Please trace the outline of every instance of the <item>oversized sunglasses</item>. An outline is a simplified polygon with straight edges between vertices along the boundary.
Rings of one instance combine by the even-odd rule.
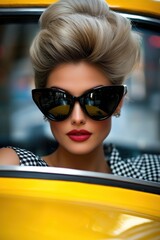
[[[127,87],[123,85],[114,86],[102,86],[93,88],[87,91],[78,97],[73,96],[68,92],[64,90],[58,88],[54,88],[32,89],[32,97],[34,101],[43,114],[50,120],[57,121],[63,121],[69,117],[74,107],[75,102],[79,102],[80,105],[85,114],[91,118],[91,119],[99,121],[104,120],[110,117],[114,113],[122,98],[127,92]]]

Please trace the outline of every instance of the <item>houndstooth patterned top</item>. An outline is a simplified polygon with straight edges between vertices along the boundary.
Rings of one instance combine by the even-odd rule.
[[[119,151],[114,147],[113,146],[110,152],[107,156],[107,162],[111,168],[112,174],[126,177],[135,178],[143,180],[150,181],[160,182],[160,155],[144,154],[140,155],[136,157],[122,159],[122,158]],[[37,156],[31,152],[30,151],[15,147],[8,147],[13,149],[17,154],[19,158],[21,167],[22,166],[41,166],[45,167],[49,166],[47,164],[41,157]]]

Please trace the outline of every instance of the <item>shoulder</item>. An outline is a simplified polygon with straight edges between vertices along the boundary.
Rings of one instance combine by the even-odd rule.
[[[131,159],[131,160],[135,167],[136,170],[140,172],[143,177],[142,179],[150,181],[160,182],[160,155],[148,154],[143,154]]]
[[[148,154],[143,154],[135,158],[135,162],[138,168],[142,170],[140,171],[143,172],[148,180],[155,181],[156,181],[160,182],[160,155]]]
[[[2,165],[13,165],[30,166],[47,166],[46,162],[42,160],[39,156],[37,156],[33,153],[32,152],[25,149],[23,149],[16,147],[12,147],[8,146],[10,147],[4,148],[2,149],[3,155],[3,160],[1,164]],[[5,159],[10,159],[12,160],[7,160]],[[1,159],[1,155],[0,153],[0,157]],[[8,153],[8,157],[7,155]],[[12,157],[11,155],[12,153]],[[6,164],[7,163],[9,164]]]
[[[134,156],[129,157],[129,155],[126,157],[122,156],[121,152],[116,148],[112,147],[109,158],[109,163],[112,170],[113,174],[127,177],[136,178],[143,180],[150,181],[160,182],[160,155],[146,154],[140,154],[133,157]]]
[[[19,158],[15,151],[13,149],[9,148],[1,148],[0,151],[0,165],[19,165]]]

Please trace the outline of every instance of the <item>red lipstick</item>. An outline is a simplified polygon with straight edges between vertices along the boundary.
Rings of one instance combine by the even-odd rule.
[[[85,130],[81,129],[82,130],[75,130],[77,129],[73,130],[67,133],[67,136],[72,140],[77,142],[81,142],[85,141],[90,138],[90,136],[93,134]]]

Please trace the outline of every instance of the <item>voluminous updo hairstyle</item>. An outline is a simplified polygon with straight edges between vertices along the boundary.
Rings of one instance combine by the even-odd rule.
[[[119,14],[110,10],[107,4],[104,0],[60,0],[60,1],[49,6],[43,13],[40,18],[40,30],[33,42],[30,49],[30,53],[35,75],[35,84],[37,88],[42,88],[46,86],[47,79],[51,71],[60,64],[65,63],[71,63],[82,61],[92,64],[98,67],[106,76],[110,80],[112,84],[122,84],[125,79],[135,66],[139,60],[140,54],[140,43],[139,36],[132,31],[130,21]]]

